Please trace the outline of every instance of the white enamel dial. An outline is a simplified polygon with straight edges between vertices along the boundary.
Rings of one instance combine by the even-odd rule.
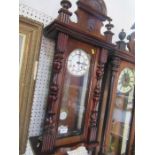
[[[128,92],[133,88],[134,84],[134,71],[128,68],[125,68],[121,73],[119,77],[118,84],[118,88],[117,86],[118,91],[120,91],[122,93],[127,93]]]
[[[63,111],[60,113],[60,120],[65,120],[67,117],[67,112]]]
[[[75,49],[75,50],[71,52],[68,58],[67,64],[67,68],[70,73],[71,74],[75,76],[81,76],[88,72],[90,64],[90,62],[89,57],[87,53],[81,49]]]

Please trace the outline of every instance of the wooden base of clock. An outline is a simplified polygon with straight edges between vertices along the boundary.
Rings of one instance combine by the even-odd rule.
[[[42,143],[39,136],[35,136],[37,137],[31,137],[30,139],[30,143],[32,147],[32,149],[35,155],[67,155],[66,152],[70,150],[74,149],[80,146],[85,146],[88,151],[93,151],[99,144],[99,142],[95,141],[88,144],[88,143],[81,142],[68,145],[60,146],[53,148],[55,149],[50,152],[42,152],[41,149]]]

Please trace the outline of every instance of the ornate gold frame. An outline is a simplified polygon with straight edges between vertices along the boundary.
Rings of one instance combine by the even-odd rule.
[[[19,81],[19,130],[19,149],[21,155],[25,152],[28,135],[28,131],[30,119],[32,105],[33,97],[37,68],[38,61],[40,49],[43,25],[42,24],[27,18],[20,16],[19,19],[19,33],[23,35],[25,39],[24,44],[22,48],[22,60],[20,60],[20,64]]]

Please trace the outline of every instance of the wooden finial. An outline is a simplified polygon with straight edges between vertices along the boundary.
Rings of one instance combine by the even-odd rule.
[[[67,9],[71,8],[72,5],[70,1],[66,0],[62,0],[61,3],[60,3],[63,8],[69,10]]]
[[[122,30],[119,34],[119,38],[122,42],[125,38],[126,36],[126,32],[125,34],[124,29],[122,29]]]
[[[111,30],[114,26],[112,23],[111,25],[112,19],[107,20],[110,22],[104,26],[106,27],[108,31],[112,31]]]
[[[126,44],[124,40],[126,36],[126,32],[125,34],[124,29],[121,29],[123,30],[119,33],[119,37],[120,41],[116,42],[117,46],[118,49],[124,51],[125,51],[126,47]]]
[[[106,41],[111,42],[112,42],[112,36],[115,34],[111,32],[111,30],[114,26],[115,25],[111,24],[112,19],[107,20],[110,22],[104,26],[107,28],[107,32],[106,30],[104,33],[106,37]]]
[[[67,9],[71,8],[72,5],[70,1],[66,0],[62,0],[60,4],[61,4],[62,8],[57,12],[59,13],[58,20],[59,20],[64,23],[68,24],[70,21],[70,16],[73,14]]]

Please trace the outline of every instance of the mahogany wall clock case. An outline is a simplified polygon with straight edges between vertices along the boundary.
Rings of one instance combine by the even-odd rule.
[[[107,10],[104,1],[100,0],[79,0],[77,3],[78,8],[76,12],[78,19],[77,23],[72,22],[70,18],[72,14],[69,10],[71,7],[71,2],[67,0],[62,0],[61,3],[62,8],[59,11],[59,15],[51,24],[44,28],[44,33],[45,37],[55,40],[55,48],[54,55],[51,78],[49,88],[49,93],[47,103],[47,107],[42,135],[30,138],[33,149],[36,155],[57,154],[66,154],[68,150],[72,150],[79,146],[85,146],[91,155],[109,153],[109,145],[118,144],[117,148],[120,147],[119,141],[122,141],[121,137],[125,135],[127,140],[127,133],[119,131],[120,126],[124,129],[126,125],[129,130],[132,123],[132,119],[125,123],[116,121],[116,126],[112,126],[114,111],[114,107],[113,103],[116,98],[117,102],[116,107],[120,110],[131,112],[131,118],[133,106],[132,101],[132,96],[134,92],[134,55],[132,52],[128,52],[111,43],[113,34],[110,29],[114,26],[111,23],[111,18],[107,16]],[[110,137],[113,132],[119,134],[118,138],[114,139],[113,142],[109,142]],[[107,30],[102,35],[100,31],[105,21],[109,21],[105,26]],[[105,111],[108,111],[101,123],[101,115],[99,115]],[[110,97],[105,103],[104,95],[104,91],[108,91],[107,98]],[[117,45],[123,45],[124,41],[122,39]],[[117,88],[119,92],[117,94],[116,84],[119,80]],[[115,150],[120,151],[119,148],[112,151],[117,155]],[[105,82],[109,86],[105,87]],[[120,118],[123,114],[120,112]],[[110,78],[109,82],[105,81]],[[124,142],[122,145],[126,142],[123,138]]]

